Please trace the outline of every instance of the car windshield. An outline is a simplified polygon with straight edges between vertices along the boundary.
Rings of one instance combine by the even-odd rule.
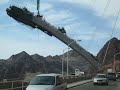
[[[96,78],[106,78],[106,75],[97,75]]]
[[[108,73],[108,75],[116,76],[116,74],[114,73]]]
[[[55,83],[55,77],[51,76],[36,76],[38,77],[34,77],[30,83],[30,85],[54,85]]]

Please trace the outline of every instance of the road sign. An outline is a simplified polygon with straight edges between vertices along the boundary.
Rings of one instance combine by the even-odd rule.
[[[75,76],[79,76],[80,74],[80,70],[79,69],[75,69]]]

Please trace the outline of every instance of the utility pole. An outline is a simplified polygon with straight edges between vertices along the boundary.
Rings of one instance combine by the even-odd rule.
[[[116,57],[119,53],[120,55],[120,51],[118,54],[117,52],[114,56],[113,67],[114,71],[116,71],[116,70],[115,67],[116,69],[115,65]]]
[[[69,46],[75,42],[77,41],[81,42],[81,40],[73,40],[72,42],[67,45],[68,46],[67,57],[67,78],[69,75],[69,59],[68,61],[69,57],[69,53],[68,55],[69,51]]]

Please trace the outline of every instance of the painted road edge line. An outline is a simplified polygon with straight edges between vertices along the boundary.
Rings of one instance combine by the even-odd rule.
[[[81,85],[86,84],[92,82],[92,80],[89,80],[85,81],[75,82],[78,84],[72,83],[74,84],[70,84],[67,86],[67,90],[68,89]]]

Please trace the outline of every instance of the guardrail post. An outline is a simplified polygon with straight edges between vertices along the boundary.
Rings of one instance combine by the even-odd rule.
[[[24,83],[22,79],[22,90],[23,90]]]
[[[13,90],[13,82],[12,80],[11,90]]]

